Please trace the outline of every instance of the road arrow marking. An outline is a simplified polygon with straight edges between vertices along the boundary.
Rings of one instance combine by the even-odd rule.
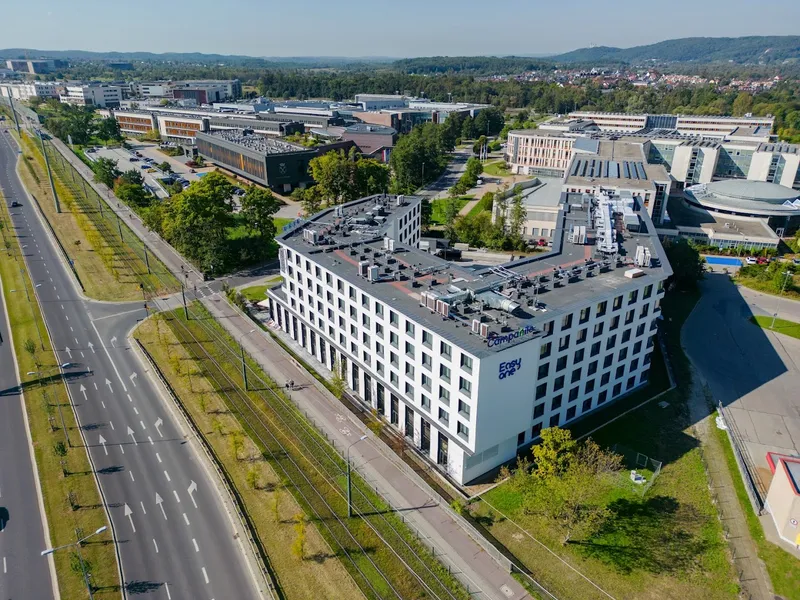
[[[135,380],[138,376],[136,372],[133,372],[129,377],[130,380],[134,387],[137,387]]]
[[[197,485],[194,481],[190,481],[190,485],[188,488],[188,493],[193,504],[196,509],[197,505],[195,499],[194,500],[193,494],[197,489]]]
[[[103,446],[106,457],[108,455],[108,451],[106,446],[106,442],[105,438],[101,435],[99,437],[99,443]]]
[[[91,353],[95,353],[94,346],[95,345],[91,342],[89,342],[88,345],[89,349],[93,352]]]
[[[138,443],[135,438],[133,429],[128,426],[127,429],[127,433],[132,439],[134,443],[134,444],[138,446]]]
[[[115,336],[111,338],[110,342],[112,346],[112,347],[116,348],[115,343],[117,341],[117,337]]]
[[[163,507],[163,500],[157,492],[156,495],[156,504],[158,505],[162,512],[162,514],[165,520],[167,520],[167,516],[166,515],[165,510]]]
[[[71,350],[67,347],[65,347],[65,351],[68,355],[71,360],[72,358]]]
[[[132,515],[133,512],[131,508],[126,504],[124,504],[124,515],[128,517],[130,521],[130,523],[134,533],[137,531],[133,522]]]
[[[82,383],[79,388],[79,391],[84,395],[84,399],[87,400],[88,400],[85,387]]]
[[[111,393],[113,393],[113,390],[111,382],[107,377],[105,380],[105,383],[108,387]]]
[[[162,418],[158,418],[154,425],[157,430],[159,434],[159,436],[163,438],[163,435],[160,429],[160,428],[163,424]]]

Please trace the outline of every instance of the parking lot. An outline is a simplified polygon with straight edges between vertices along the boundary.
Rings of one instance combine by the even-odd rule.
[[[133,150],[141,153],[146,158],[151,158],[158,164],[165,161],[169,163],[174,173],[192,182],[196,180],[205,173],[214,169],[210,167],[195,169],[196,173],[192,173],[190,167],[186,166],[186,161],[190,159],[184,156],[172,157],[168,156],[159,150],[158,144],[143,142],[136,140],[127,140]]]
[[[121,171],[128,171],[132,169],[140,171],[144,178],[146,185],[160,198],[166,198],[168,195],[156,178],[165,176],[162,172],[156,169],[142,169],[141,167],[146,164],[140,160],[133,162],[129,159],[135,155],[123,148],[100,148],[93,152],[87,152],[88,158],[107,158],[117,161],[117,168]]]

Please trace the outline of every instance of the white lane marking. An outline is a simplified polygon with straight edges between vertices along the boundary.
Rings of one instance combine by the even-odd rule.
[[[105,345],[106,344],[102,344],[104,350],[108,358],[111,363],[114,370],[123,388],[123,391],[127,392],[127,388],[118,370],[116,365],[111,357],[110,353]],[[98,338],[102,343],[102,338],[94,322],[90,322]]]
[[[146,426],[142,420],[140,420],[140,425],[141,425],[143,430],[147,429],[146,428]]]
[[[63,304],[60,305],[62,310],[65,310],[65,308]]]
[[[155,552],[158,553],[159,553],[158,547],[156,541],[154,537],[153,540],[154,545],[155,549]]]
[[[168,585],[165,581],[165,589],[167,593],[168,600],[171,600],[171,594],[170,594]]]
[[[77,338],[74,338],[76,343],[76,345],[80,345],[80,344]]]
[[[71,333],[72,332],[74,332],[74,330],[72,326],[70,326]],[[76,338],[76,342],[77,344],[77,340]]]
[[[139,413],[138,410],[134,405],[133,409],[136,415],[140,414]]]
[[[60,300],[60,295],[57,295],[57,299]]]
[[[151,445],[154,445],[154,442],[151,436],[148,436],[148,440]]]
[[[183,517],[187,525],[191,524],[190,523],[188,518],[186,514],[187,513],[183,513]]]
[[[101,400],[101,403],[104,409],[106,408],[105,403],[104,405],[104,401]]]
[[[132,482],[135,482],[134,476],[132,472],[133,471],[129,471],[130,478],[132,479]]]
[[[130,394],[127,394],[127,398],[128,398],[130,402],[132,402],[132,398],[131,398]]]
[[[83,352],[81,351],[80,350],[81,357],[84,358],[85,358],[85,356]]]
[[[157,452],[156,455],[156,456],[159,463],[163,462],[162,461],[161,457],[160,456]]]
[[[66,316],[65,314],[65,318],[68,322],[69,318],[67,315]]]
[[[125,453],[124,448],[120,443],[119,447],[123,455]]]
[[[165,469],[164,474],[168,482],[172,481],[171,480],[169,475],[167,471]]]
[[[207,584],[209,584],[209,578],[207,574],[206,569],[205,567],[202,567],[202,570],[206,585]]]
[[[95,381],[94,384],[95,390],[98,390],[99,389],[97,384]]]
[[[109,423],[111,427],[112,430],[115,430],[114,426],[112,421],[109,421]]]
[[[196,541],[197,540],[193,538],[192,541],[196,552],[199,552],[199,547]]]
[[[178,494],[176,490],[173,490],[173,492],[175,496],[177,503],[179,503],[181,502]]]
[[[140,501],[141,506],[142,510],[145,515],[147,514],[146,511],[143,501]]]
[[[6,558],[4,555],[3,560],[3,572],[4,574],[7,573],[7,567]]]

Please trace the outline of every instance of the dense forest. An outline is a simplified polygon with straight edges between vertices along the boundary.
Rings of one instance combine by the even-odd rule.
[[[649,45],[639,46],[624,49],[604,46],[578,49],[564,54],[548,57],[549,60],[561,63],[616,63],[643,64],[649,61],[670,62],[697,62],[706,63],[728,61],[742,64],[749,63],[777,63],[787,60],[800,61],[800,36],[750,36],[733,38],[711,38],[699,37],[669,40]]]
[[[556,67],[553,62],[545,58],[538,58],[508,56],[504,57],[486,56],[462,56],[458,57],[440,56],[426,57],[403,59],[393,62],[391,68],[402,73],[417,74],[468,73],[477,75],[510,74],[521,73],[527,71],[552,70]]]

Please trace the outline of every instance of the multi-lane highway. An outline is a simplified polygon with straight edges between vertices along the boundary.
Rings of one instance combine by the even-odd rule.
[[[246,600],[259,597],[258,587],[244,553],[238,524],[231,518],[217,492],[214,481],[188,441],[186,433],[152,383],[125,339],[134,325],[146,315],[141,303],[115,304],[88,301],[78,293],[35,207],[31,203],[14,170],[19,150],[11,135],[0,131],[0,184],[7,202],[20,201],[23,207],[10,210],[16,235],[25,246],[25,258],[60,362],[70,362],[75,370],[91,370],[90,377],[70,379],[67,384],[83,431],[71,433],[72,444],[87,444],[112,521],[126,588],[130,595],[168,599],[227,599]],[[46,595],[21,595],[7,597],[46,598]],[[26,448],[25,454],[13,460],[30,462]],[[37,565],[26,565],[29,574]],[[3,361],[3,374],[9,370]]]
[[[35,465],[27,435],[27,428],[14,359],[14,354],[3,303],[0,298],[0,598],[7,599],[39,598],[45,600],[54,598],[53,583],[50,570],[52,559],[43,559],[39,554],[48,544],[44,531],[36,482]]]

